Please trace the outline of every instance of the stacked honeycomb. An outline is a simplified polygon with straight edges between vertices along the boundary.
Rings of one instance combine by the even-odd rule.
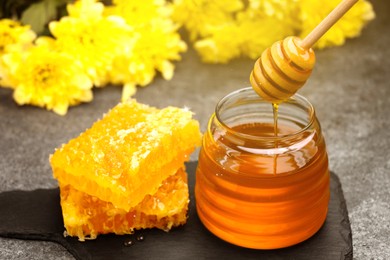
[[[160,110],[138,103],[133,99],[116,106],[90,128],[54,152],[50,159],[54,177],[58,180],[61,192],[61,203],[66,231],[69,236],[78,236],[81,241],[87,238],[96,238],[98,234],[112,233],[121,234],[132,233],[134,229],[157,227],[166,230],[185,223],[188,204],[188,189],[184,163],[195,148],[200,145],[201,139],[198,122],[192,118],[192,113],[184,109],[169,107]]]

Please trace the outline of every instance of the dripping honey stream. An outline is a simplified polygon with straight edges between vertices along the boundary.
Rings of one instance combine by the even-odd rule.
[[[275,143],[274,145],[275,149],[278,148],[278,138],[277,140],[278,132],[278,112],[279,104],[277,103],[272,103],[273,114],[274,118],[274,129]],[[277,154],[274,154],[274,159],[273,172],[275,176],[277,173]]]

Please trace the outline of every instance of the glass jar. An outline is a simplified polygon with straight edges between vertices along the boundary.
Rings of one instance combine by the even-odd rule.
[[[277,122],[278,128],[276,134],[274,127],[274,113],[272,104],[262,99],[250,87],[230,93],[217,104],[215,112],[211,117],[204,137],[196,174],[195,194],[197,211],[200,219],[206,228],[221,239],[243,247],[258,249],[273,249],[287,247],[306,240],[319,230],[326,218],[330,193],[329,187],[330,179],[328,168],[328,158],[324,139],[313,107],[308,100],[297,94],[279,105]]]

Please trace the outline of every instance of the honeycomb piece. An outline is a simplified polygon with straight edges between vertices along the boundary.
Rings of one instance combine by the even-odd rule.
[[[157,228],[167,231],[173,227],[186,224],[189,198],[186,172],[181,167],[176,174],[169,177],[163,181],[157,192],[153,195],[147,195],[139,204],[127,211],[114,207],[112,203],[103,201],[95,197],[74,189],[71,185],[60,185],[61,204],[66,231],[66,235],[78,237],[81,242],[87,239],[94,239],[100,234],[114,233],[119,235],[126,234],[132,234],[136,229]]]
[[[192,118],[192,112],[174,107],[168,107],[161,110],[138,103],[133,99],[116,106],[90,128],[55,151],[50,160],[54,176],[63,185],[69,185],[80,191],[96,197],[103,201],[110,202],[116,207],[127,211],[141,202],[146,195],[155,193],[163,180],[172,175],[188,160],[190,155],[201,142],[201,136],[198,122]]]

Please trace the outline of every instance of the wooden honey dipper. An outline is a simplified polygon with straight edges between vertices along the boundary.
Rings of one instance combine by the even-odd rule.
[[[262,98],[275,104],[279,104],[293,95],[302,87],[310,76],[315,63],[315,55],[312,47],[340,18],[359,0],[344,0],[302,40],[297,37],[291,36],[275,43],[264,51],[256,62],[250,76],[250,80],[252,87]]]

